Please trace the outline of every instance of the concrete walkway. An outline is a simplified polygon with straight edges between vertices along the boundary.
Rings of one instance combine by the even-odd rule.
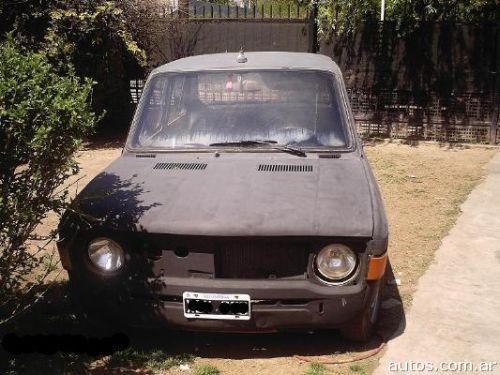
[[[432,372],[445,372],[443,368],[435,370],[443,362],[449,373],[467,374],[471,373],[500,374],[500,152],[489,163],[489,175],[470,195],[462,207],[463,212],[437,252],[435,260],[419,281],[411,309],[407,316],[407,325],[404,334],[389,342],[387,351],[381,359],[375,375],[384,375],[395,373],[409,374],[414,373],[424,374]],[[491,371],[478,371],[482,361],[497,362],[497,366],[491,365]],[[477,367],[468,370],[463,368],[471,365],[455,363],[470,361]],[[422,371],[422,363],[433,368]],[[462,371],[450,371],[462,365]],[[486,363],[482,369],[488,369]]]

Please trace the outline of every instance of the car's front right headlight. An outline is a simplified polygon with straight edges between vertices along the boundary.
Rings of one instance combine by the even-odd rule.
[[[316,268],[320,277],[329,282],[338,282],[347,279],[355,272],[357,265],[357,256],[348,246],[341,244],[331,244],[320,250],[316,257]]]
[[[89,243],[88,252],[89,257],[93,265],[102,272],[113,272],[119,270],[124,265],[124,252],[121,246],[116,242],[108,238],[101,237],[103,238],[96,238]]]

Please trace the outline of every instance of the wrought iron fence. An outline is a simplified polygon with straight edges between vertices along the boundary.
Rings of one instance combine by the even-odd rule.
[[[264,2],[258,5],[254,4],[250,5],[246,3],[240,5],[234,4],[223,4],[196,2],[189,5],[189,10],[182,12],[182,10],[171,8],[164,8],[159,14],[164,18],[168,17],[171,18],[179,16],[182,13],[186,13],[185,16],[190,19],[203,20],[205,19],[210,20],[216,19],[223,20],[248,19],[306,19],[310,17],[310,9],[308,5],[298,3],[294,4],[285,4],[269,2]]]

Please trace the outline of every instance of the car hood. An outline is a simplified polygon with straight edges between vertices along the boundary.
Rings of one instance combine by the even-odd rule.
[[[75,202],[76,209],[87,222],[99,220],[103,226],[116,230],[141,231],[153,233],[222,236],[326,236],[371,237],[373,229],[371,194],[363,160],[358,157],[344,157],[337,159],[300,158],[271,160],[267,158],[246,158],[224,154],[220,158],[185,156],[181,158],[163,155],[153,158],[141,158],[128,155],[119,158],[87,185]]]

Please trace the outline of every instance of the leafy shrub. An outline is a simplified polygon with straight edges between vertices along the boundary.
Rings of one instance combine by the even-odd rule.
[[[145,54],[138,46],[129,31],[124,12],[120,7],[120,1],[95,0],[91,1],[73,0],[69,1],[54,1],[50,13],[50,21],[45,36],[45,42],[42,49],[53,63],[63,72],[68,62],[75,68],[75,73],[80,77],[91,77],[96,83],[93,92],[93,109],[99,113],[105,113],[101,122],[102,129],[117,134],[127,128],[131,120],[133,108],[130,104],[129,79],[144,76],[141,67],[145,59]]]
[[[73,157],[83,138],[91,132],[97,120],[90,108],[89,98],[93,84],[88,79],[82,83],[72,72],[63,77],[54,73],[51,66],[42,55],[34,53],[23,53],[14,46],[12,40],[7,40],[0,48],[0,324],[25,309],[36,290],[36,286],[42,284],[48,273],[53,270],[53,259],[49,257],[43,245],[37,247],[28,245],[34,230],[49,211],[63,209],[68,191],[60,186],[68,177],[77,173],[78,167]],[[50,236],[44,240],[50,241]]]
[[[94,81],[92,106],[95,112],[105,114],[99,124],[102,130],[117,134],[127,128],[132,116],[133,108],[130,104],[129,79],[141,78],[145,75],[142,66],[145,62],[145,53],[138,46],[131,33],[131,28],[124,10],[147,1],[123,0],[119,1],[99,0],[52,0],[20,1],[14,0],[2,8],[0,0],[0,42],[6,33],[11,31],[16,42],[34,51],[40,51],[47,55],[52,65],[65,75],[67,66],[73,66],[76,75],[80,77],[90,77]]]

